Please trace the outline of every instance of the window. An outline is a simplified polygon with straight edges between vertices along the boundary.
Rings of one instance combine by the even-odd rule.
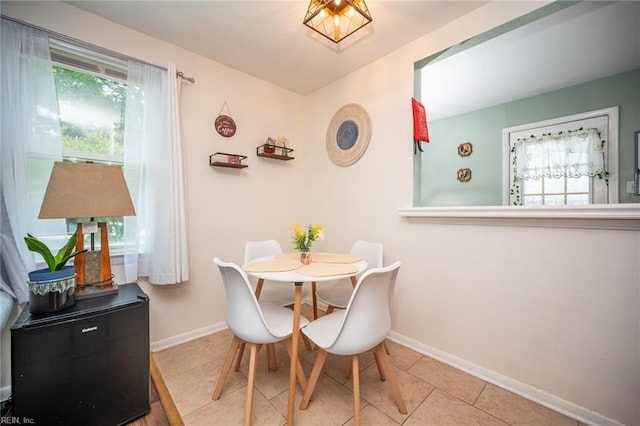
[[[617,190],[609,191],[609,175],[611,160],[617,150],[618,108],[612,108],[527,124],[503,130],[504,163],[510,165],[508,172],[505,172],[505,204],[516,205],[583,205],[601,203],[617,202]]]
[[[127,93],[126,77],[126,63],[119,64],[117,60],[56,41],[51,39],[51,57],[54,64],[53,70],[59,111],[63,161],[78,162],[91,162],[123,166],[124,160],[124,137],[125,105]],[[118,253],[122,247],[124,239],[124,217],[101,217],[94,220],[107,223],[111,253]],[[91,218],[66,219],[66,233],[74,233],[78,222],[86,222]],[[90,235],[86,235],[85,247],[89,244]],[[62,237],[53,235],[50,240]],[[99,247],[99,238],[95,245]]]
[[[28,270],[35,269],[36,258],[22,243],[22,236],[30,233],[44,239],[55,249],[67,235],[69,226],[64,219],[37,220],[54,161],[98,161],[124,165],[124,173],[130,193],[136,207],[136,216],[112,219],[111,234],[124,236],[122,263],[120,282],[132,282],[140,276],[147,276],[152,284],[173,284],[189,280],[183,159],[179,128],[179,98],[178,71],[172,62],[166,69],[36,28],[2,17],[1,79],[7,96],[2,96],[2,123],[3,142],[1,196],[10,226],[2,226],[2,243],[19,251],[10,253],[18,266],[21,261]],[[21,303],[29,298],[26,283],[15,274],[10,283]]]

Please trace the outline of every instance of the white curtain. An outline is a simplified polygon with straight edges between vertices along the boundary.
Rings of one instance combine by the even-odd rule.
[[[604,143],[601,139],[597,129],[590,129],[580,130],[535,136],[529,138],[517,140],[514,146],[514,174],[517,179],[539,179],[543,177],[557,178],[564,177],[605,176],[604,151]]]
[[[128,90],[125,121],[125,174],[136,209],[136,217],[125,218],[125,271],[127,283],[136,280],[138,276],[146,276],[151,284],[175,284],[189,280],[185,190],[179,118],[179,89],[176,79],[176,66],[170,63],[167,71],[145,64],[129,61],[128,78]]]
[[[38,221],[37,216],[54,161],[62,160],[62,150],[57,101],[47,33],[8,20],[1,19],[1,67],[0,71],[1,87],[1,172],[2,216],[0,249],[2,262],[2,289],[9,287],[19,303],[28,301],[27,272],[35,269],[35,257],[27,249],[23,239],[27,232],[38,235],[64,230],[64,222],[60,220]]]

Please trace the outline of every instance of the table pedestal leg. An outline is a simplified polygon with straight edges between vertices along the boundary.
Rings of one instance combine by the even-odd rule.
[[[293,425],[295,402],[296,374],[296,369],[298,356],[299,336],[299,330],[301,306],[302,282],[295,282],[294,305],[294,313],[292,337],[292,346],[290,364],[290,370],[288,402],[288,406],[287,425]]]

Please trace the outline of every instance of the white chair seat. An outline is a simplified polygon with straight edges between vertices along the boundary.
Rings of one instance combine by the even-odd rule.
[[[337,281],[333,286],[323,287],[318,289],[316,283],[312,283],[314,320],[318,318],[318,311],[317,307],[318,301],[327,305],[326,315],[333,312],[334,308],[342,309],[346,308],[353,292],[353,285],[350,279],[345,279]],[[350,253],[360,257],[367,262],[367,269],[383,267],[383,244],[378,242],[356,241],[352,247]],[[357,278],[363,274],[361,273]]]
[[[271,343],[279,341],[291,335],[292,331],[293,318],[294,314],[292,310],[275,304],[260,303],[260,307],[265,321],[268,325],[270,331],[274,336],[274,340],[262,342],[263,343]],[[304,327],[309,324],[309,320],[300,314],[300,327]]]
[[[317,296],[318,300],[326,304],[326,305],[336,307],[334,308],[346,309],[347,306],[353,292],[353,289],[350,285],[349,288],[336,285],[329,287],[325,288],[321,288],[317,290]]]
[[[340,327],[344,319],[346,310],[339,310],[311,322],[303,329],[303,333],[319,346],[319,347],[324,349],[330,347],[335,341],[340,331]]]
[[[274,304],[282,306],[288,306],[293,304],[295,289],[293,283],[286,283],[265,281],[263,284],[261,293],[259,299],[260,303]],[[309,289],[303,286],[301,295],[303,299],[309,295]]]

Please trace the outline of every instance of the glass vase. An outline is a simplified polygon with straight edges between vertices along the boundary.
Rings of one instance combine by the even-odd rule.
[[[301,251],[300,256],[300,257],[302,264],[306,265],[310,264],[312,260],[312,256],[310,251],[309,250],[308,250]]]

